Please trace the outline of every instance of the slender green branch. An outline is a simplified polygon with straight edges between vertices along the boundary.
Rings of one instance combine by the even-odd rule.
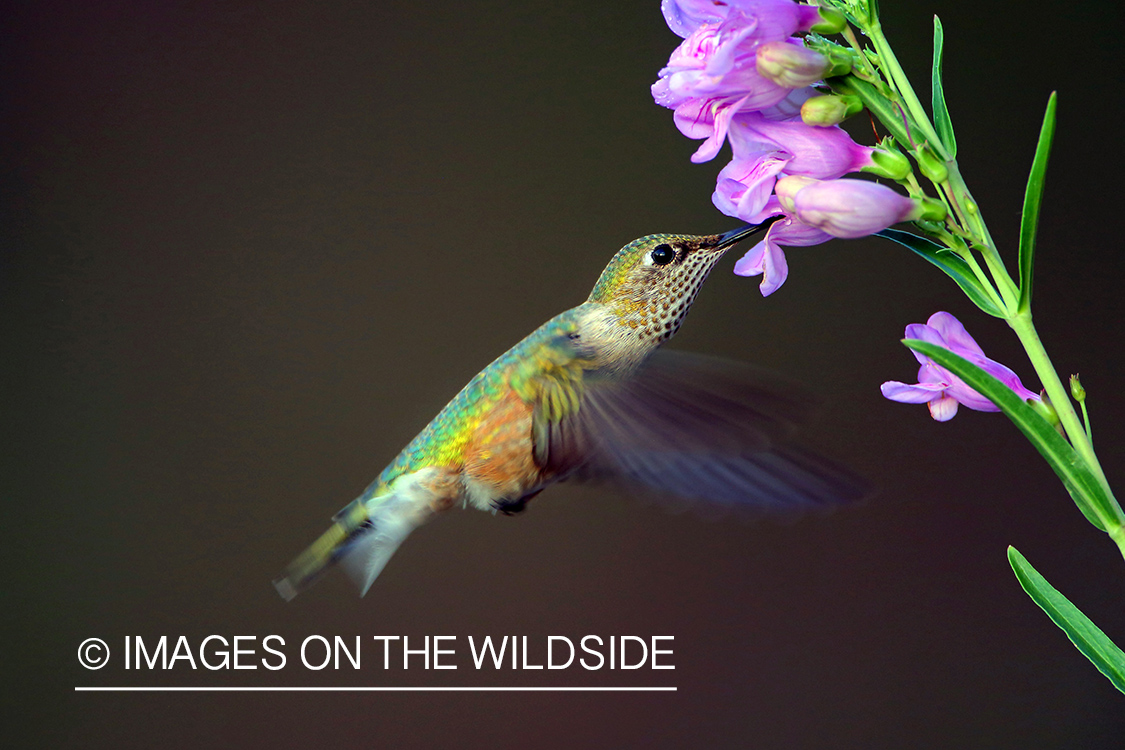
[[[1017,312],[1019,296],[1019,289],[1008,272],[997,250],[985,223],[954,160],[946,164],[949,168],[949,177],[945,186],[954,200],[959,218],[963,226],[970,231],[972,243],[981,254],[992,276],[996,288],[1004,300],[1003,308],[1013,315]]]
[[[1113,495],[1101,466],[1097,459],[1087,433],[1080,422],[1068,394],[1044,348],[1028,312],[1008,318],[1009,324],[1020,340],[1056,411],[1074,449],[1085,462],[1111,499]],[[1119,523],[1125,524],[1125,516],[1115,498],[1113,502]],[[1119,543],[1125,542],[1125,536],[1121,536]]]
[[[980,266],[971,250],[966,249],[964,252],[958,252],[959,256],[969,265],[978,279],[981,283],[984,290],[994,304],[1001,310],[1005,310],[1005,301],[1003,300],[993,284]]]
[[[1083,400],[1080,405],[1087,438],[1092,444],[1092,431],[1086,405]]]

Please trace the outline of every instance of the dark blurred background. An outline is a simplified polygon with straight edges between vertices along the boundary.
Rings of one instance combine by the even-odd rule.
[[[647,89],[678,41],[650,2],[377,2],[359,3],[17,3],[4,11],[0,292],[5,360],[3,699],[5,736],[52,747],[344,746],[593,746],[809,748],[1120,748],[1125,701],[1020,590],[1004,555],[1011,543],[1119,643],[1125,643],[1125,565],[1112,543],[1084,521],[1052,473],[1003,416],[963,411],[949,424],[934,424],[924,408],[884,401],[879,383],[914,378],[914,360],[898,342],[904,327],[945,309],[959,316],[991,356],[1012,365],[1032,388],[1036,380],[1007,326],[976,311],[944,276],[900,248],[875,239],[789,251],[790,281],[767,301],[726,262],[713,276],[673,346],[762,363],[815,389],[825,401],[808,439],[874,479],[881,492],[863,506],[789,525],[716,522],[669,514],[604,489],[553,487],[517,519],[457,511],[414,534],[363,600],[339,573],[287,605],[269,582],[477,370],[548,317],[582,300],[613,251],[637,236],[659,231],[713,233],[737,226],[708,201],[722,159],[702,166]],[[946,87],[966,176],[1007,258],[1014,258],[1023,188],[1048,92],[1060,90],[1059,126],[1042,220],[1035,304],[1040,332],[1063,375],[1079,371],[1089,392],[1096,444],[1111,480],[1121,485],[1123,423],[1120,96],[1109,87],[1122,63],[1116,5],[885,1],[885,30],[920,91],[926,91],[933,12],[946,25]],[[295,663],[295,645],[307,635],[375,636],[474,635],[674,635],[674,672],[475,671],[463,656],[458,671],[376,669],[308,672]],[[271,635],[285,636],[291,663],[284,671],[125,672],[120,655],[123,636]],[[75,685],[677,685],[675,694],[75,694]],[[96,673],[77,665],[77,644],[91,635],[108,640],[116,660]]]

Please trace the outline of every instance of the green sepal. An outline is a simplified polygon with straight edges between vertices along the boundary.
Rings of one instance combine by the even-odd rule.
[[[947,182],[949,175],[949,170],[944,160],[932,152],[928,146],[923,146],[913,151],[915,159],[919,166],[919,171],[928,179],[936,184]]]
[[[1047,105],[1031,170],[1026,187],[1021,221],[1019,245],[1020,291],[1018,313],[1027,313],[1030,309],[1032,288],[1034,253],[1038,222],[1048,160],[1055,130],[1055,121],[1057,94],[1052,92]]]
[[[885,229],[875,234],[907,247],[940,269],[956,282],[974,304],[989,315],[1001,318],[1006,316],[997,304],[993,302],[968,264],[954,252],[926,238],[903,231],[892,229]]]
[[[955,159],[957,151],[957,146],[952,124],[944,96],[942,77],[943,31],[940,20],[935,14],[934,21],[934,34],[932,84],[932,105],[936,131],[948,155],[949,160]]]
[[[842,32],[847,26],[847,20],[845,15],[839,11],[834,9],[821,6],[818,9],[818,14],[821,20],[812,26],[810,29],[813,33],[824,35],[837,34]]]
[[[861,168],[861,171],[872,174],[899,182],[905,181],[912,171],[909,159],[896,149],[890,150],[882,148],[875,148],[871,154],[871,163]],[[886,139],[893,144],[893,139]]]
[[[1041,416],[1012,390],[990,374],[947,349],[932,343],[907,338],[903,343],[911,349],[931,358],[935,362],[963,380],[968,386],[993,402],[1016,426],[1040,453],[1059,477],[1080,510],[1091,524],[1106,532],[1109,526],[1120,527],[1124,521],[1114,500],[1110,497],[1084,461],[1067,441]]]
[[[1010,545],[1007,550],[1008,559],[1018,580],[1025,591],[1048,615],[1057,626],[1064,631],[1076,648],[1105,675],[1118,690],[1125,693],[1125,653],[1118,647],[1083,613],[1031,566],[1018,550]]]

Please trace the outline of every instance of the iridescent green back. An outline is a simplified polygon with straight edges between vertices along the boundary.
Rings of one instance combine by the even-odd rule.
[[[576,308],[572,308],[545,323],[477,374],[407,446],[367,489],[362,497],[373,497],[398,477],[432,465],[458,465],[462,463],[472,435],[490,409],[510,392],[509,380],[513,371],[522,363],[534,360],[538,350],[548,346],[576,330]]]

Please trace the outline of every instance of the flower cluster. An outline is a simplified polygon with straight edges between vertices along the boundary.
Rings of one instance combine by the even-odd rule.
[[[947,421],[955,416],[959,404],[978,411],[999,411],[998,407],[991,401],[964,383],[960,378],[925,355],[913,352],[920,365],[917,384],[911,385],[895,381],[882,383],[881,390],[886,398],[905,403],[927,403],[932,417],[938,421]],[[921,340],[938,345],[962,357],[996,378],[1025,400],[1037,400],[1041,398],[1023,386],[1017,375],[1007,367],[986,357],[982,349],[954,316],[946,312],[937,312],[928,319],[926,324],[913,324],[906,327],[905,338]]]
[[[712,202],[724,213],[755,224],[777,214],[787,217],[773,224],[764,239],[735,265],[739,275],[763,275],[761,291],[766,296],[781,286],[788,273],[780,243],[798,247],[818,244],[834,237],[860,237],[920,215],[921,205],[883,185],[841,177],[873,165],[873,148],[856,144],[846,132],[818,116],[801,117],[811,104],[824,100],[811,85],[833,72],[839,64],[806,47],[795,34],[809,30],[822,21],[818,8],[784,0],[662,0],[662,10],[670,28],[684,38],[651,88],[656,102],[674,110],[675,125],[688,137],[705,140],[692,157],[694,163],[713,159],[729,138],[734,157],[719,174]]]

